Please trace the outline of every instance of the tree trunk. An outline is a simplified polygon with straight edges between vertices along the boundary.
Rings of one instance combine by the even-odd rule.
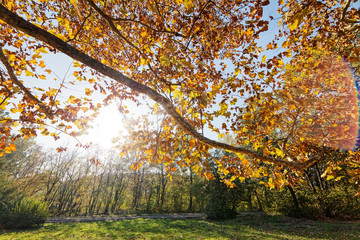
[[[193,212],[193,188],[192,190],[193,186],[193,172],[191,167],[189,168],[190,170],[190,182],[189,197],[189,203],[188,210],[189,212]]]
[[[293,202],[296,208],[299,208],[299,203],[296,195],[294,190],[291,186],[287,186],[289,190],[293,200]]]

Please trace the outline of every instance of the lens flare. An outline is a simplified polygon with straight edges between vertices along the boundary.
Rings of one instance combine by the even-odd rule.
[[[353,150],[358,150],[360,145],[360,112],[360,97],[359,93],[360,77],[354,70],[352,71],[351,71],[354,78],[356,93],[355,93],[356,95],[358,111],[358,118],[356,134],[356,140],[355,145],[353,148]]]
[[[286,81],[284,101],[283,108],[287,110],[286,114],[290,119],[285,128],[289,132],[288,136],[295,136],[300,145],[303,144],[311,146],[323,146],[338,150],[353,150],[359,148],[359,116],[359,95],[360,81],[358,75],[342,57],[333,54],[318,51],[311,57],[293,63],[291,67],[284,76]]]
[[[337,56],[333,63],[334,65],[328,67],[333,68],[333,77],[338,78],[334,85],[337,93],[334,100],[332,109],[333,113],[336,117],[331,122],[334,127],[327,145],[332,148],[346,150],[356,150],[359,145],[359,86],[358,77],[355,72],[345,60]]]

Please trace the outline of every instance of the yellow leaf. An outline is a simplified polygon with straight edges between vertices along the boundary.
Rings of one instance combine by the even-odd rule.
[[[43,47],[42,47],[38,49],[40,52],[44,53],[48,53],[48,51]]]
[[[47,91],[47,95],[50,96],[55,96],[57,92],[57,89],[52,89],[49,91]]]
[[[78,120],[77,119],[74,123],[80,130],[82,127],[82,125],[80,121]]]
[[[73,64],[74,67],[80,67],[80,63],[77,61],[76,60]]]
[[[277,148],[275,148],[276,155],[281,156],[279,157],[284,157],[285,155],[283,151]]]
[[[8,146],[11,151],[16,151],[16,145],[15,144],[11,144]]]
[[[250,37],[253,33],[254,31],[251,29],[253,28],[249,28],[244,32],[247,37]]]
[[[194,91],[193,90],[190,94],[190,98],[195,99],[199,96],[199,93],[198,93]]]
[[[26,76],[32,76],[33,78],[34,74],[30,71],[26,70],[25,73]]]
[[[278,66],[281,67],[285,64],[283,62],[282,59],[279,59],[277,62]]]
[[[340,176],[336,178],[335,181],[337,181],[341,180],[344,176]]]
[[[4,152],[8,154],[9,153],[11,153],[11,151],[7,146],[4,150]]]
[[[10,153],[14,151],[16,151],[16,145],[14,144],[10,144],[9,146],[5,147],[4,152],[6,153]]]
[[[251,113],[246,113],[243,115],[243,119],[248,120],[250,120],[252,116]]]
[[[46,80],[46,76],[42,75],[39,75],[39,78],[43,80]]]
[[[327,175],[326,178],[326,180],[329,180],[334,179],[334,176],[332,175]]]
[[[194,5],[193,6],[193,1],[191,0],[185,0],[184,2],[184,6],[188,9],[192,8]]]
[[[10,109],[10,112],[13,113],[21,112],[24,110],[22,109],[15,109],[14,108]]]
[[[18,127],[20,124],[18,122],[14,121],[12,124],[12,127]]]
[[[299,19],[296,18],[292,23],[288,25],[288,26],[290,30],[294,30],[298,28],[299,24]]]
[[[268,185],[271,189],[275,188],[275,186],[272,178],[269,178],[267,185],[268,183]]]
[[[85,95],[87,96],[89,96],[94,92],[88,88],[85,88]]]
[[[288,26],[290,30],[294,30],[298,28],[301,23],[303,18],[305,14],[305,12],[300,13],[302,14],[297,14],[297,15],[294,20],[291,20],[293,21],[289,23]]]
[[[141,57],[140,64],[140,65],[145,66],[147,64],[146,59],[142,58]]]
[[[260,72],[259,74],[258,72],[258,77],[262,79],[262,77],[263,79],[265,75],[264,72]]]
[[[267,57],[265,54],[262,58],[262,61],[260,62],[264,63]]]
[[[8,57],[8,61],[11,62],[13,62],[16,58],[16,56],[14,55],[9,55]]]
[[[173,93],[174,93],[173,98],[178,98],[179,97],[181,92],[177,90],[174,90]]]

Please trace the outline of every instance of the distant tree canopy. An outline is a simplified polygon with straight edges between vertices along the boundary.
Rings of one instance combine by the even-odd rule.
[[[102,106],[93,102],[91,95],[98,91],[106,96],[105,103],[117,99],[141,103],[142,94],[155,101],[154,112],[163,109],[166,114],[160,130],[146,128],[145,123],[129,135],[134,137],[127,149],[142,148],[141,160],[165,162],[167,167],[174,163],[189,165],[211,178],[211,174],[206,167],[206,156],[211,148],[221,148],[237,154],[218,159],[219,171],[226,175],[230,172],[234,178],[272,176],[278,186],[284,184],[303,169],[317,162],[326,161],[337,149],[354,150],[357,141],[359,116],[356,84],[359,59],[360,14],[356,0],[336,1],[277,1],[173,0],[118,1],[114,0],[37,0],[2,0],[0,6],[0,54],[1,66],[0,108],[13,114],[1,119],[1,154],[15,150],[13,130],[20,123],[19,135],[27,137],[39,134],[59,136],[47,126],[72,134],[84,127],[90,118],[81,116]],[[73,79],[56,83],[42,58],[47,53],[57,57],[57,50],[74,59]],[[358,178],[358,152],[350,152],[340,162],[352,166],[352,177]],[[231,135],[231,141],[225,143],[209,139],[202,132],[207,128],[218,133],[220,138]],[[80,83],[87,83],[82,97],[66,94],[68,84],[80,87]],[[28,78],[48,81],[48,87],[44,88],[31,83]],[[325,174],[332,174],[332,169],[341,163],[331,162]],[[269,16],[270,7],[277,8],[277,14]]]

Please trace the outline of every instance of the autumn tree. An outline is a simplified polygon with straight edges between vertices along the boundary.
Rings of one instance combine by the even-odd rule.
[[[270,8],[278,8],[278,16],[269,16],[267,10],[271,1],[245,1],[145,0],[140,3],[128,1],[76,0],[65,1],[59,0],[20,1],[2,0],[0,6],[0,59],[2,63],[0,97],[1,108],[11,112],[12,116],[1,119],[2,153],[14,149],[9,138],[16,124],[20,123],[19,135],[29,137],[40,133],[58,138],[57,134],[48,126],[76,135],[76,127],[82,129],[89,119],[84,113],[95,110],[102,105],[93,102],[91,96],[97,91],[105,95],[105,103],[115,99],[130,100],[140,104],[142,95],[152,100],[169,115],[164,127],[168,139],[173,139],[175,146],[185,141],[188,145],[205,153],[213,147],[220,148],[236,153],[236,157],[220,159],[218,164],[222,166],[221,171],[233,173],[235,177],[258,176],[272,176],[280,186],[289,178],[281,177],[285,170],[297,171],[323,160],[316,153],[316,149],[335,148],[348,148],[355,145],[357,138],[358,107],[353,76],[359,68],[359,48],[360,14],[356,7],[357,0],[327,1],[298,1],[294,0],[271,2]],[[69,95],[66,101],[61,101],[59,96],[65,96],[67,82],[56,85],[51,84],[51,70],[47,68],[42,56],[47,53],[56,56],[58,51],[74,59],[73,83],[76,87],[79,82],[87,82],[89,87],[84,87],[84,97]],[[204,127],[218,133],[220,138],[230,134],[234,140],[232,144],[211,140],[202,131]],[[48,88],[42,88],[26,80],[43,79],[49,82]],[[348,161],[358,163],[358,156],[355,152]],[[182,138],[175,134],[181,131],[185,133]],[[278,22],[278,30],[272,27]],[[194,162],[205,158],[198,157]],[[123,112],[129,111],[123,106]]]

